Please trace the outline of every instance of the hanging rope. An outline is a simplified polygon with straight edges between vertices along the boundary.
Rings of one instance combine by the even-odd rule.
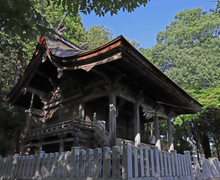
[[[154,116],[155,114],[156,107],[154,110],[150,110],[145,107],[141,102],[139,102],[142,107],[143,107],[144,115],[146,117],[150,118]]]

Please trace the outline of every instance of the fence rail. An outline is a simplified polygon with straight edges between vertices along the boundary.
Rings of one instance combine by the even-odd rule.
[[[138,147],[133,147],[124,142],[123,148],[121,150],[117,145],[111,148],[105,147],[102,149],[98,148],[94,149],[80,150],[79,147],[73,147],[71,151],[57,153],[59,152],[45,154],[44,151],[40,151],[37,155],[27,155],[21,156],[15,153],[14,157],[10,157],[0,158],[0,176],[1,180],[8,179],[80,179],[85,180],[100,179],[117,180],[121,179],[134,180],[147,179],[152,180],[152,178],[168,180],[169,179],[177,179],[190,180],[194,179],[191,163],[189,151],[186,151],[184,155],[177,154],[175,150],[170,153],[164,152],[159,152],[156,146],[154,146],[150,149]]]

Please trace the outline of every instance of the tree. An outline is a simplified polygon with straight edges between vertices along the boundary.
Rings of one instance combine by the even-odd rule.
[[[171,24],[167,26],[165,31],[160,31],[157,35],[157,44],[150,50],[141,49],[141,52],[155,64],[159,68],[168,76],[175,82],[180,85],[185,84],[191,85],[196,84],[201,87],[205,87],[214,86],[220,83],[220,80],[218,76],[220,73],[220,64],[219,60],[220,44],[220,19],[217,12],[209,13],[203,12],[201,8],[197,8],[192,10],[185,10],[180,12],[175,15],[175,21],[171,22]]]
[[[24,110],[21,108],[15,107],[12,109],[8,109],[8,104],[4,101],[7,95],[11,89],[13,85],[15,77],[15,72],[16,66],[20,69],[21,73],[23,72],[28,63],[31,58],[35,48],[35,42],[29,41],[30,40],[23,41],[18,37],[13,38],[9,35],[4,33],[5,32],[0,31],[0,72],[0,144],[3,144],[0,148],[0,154],[4,156],[8,154],[14,154],[16,150],[19,154],[20,144],[20,139],[21,135],[24,130],[26,120]],[[11,148],[12,141],[16,143],[16,148]]]
[[[47,32],[47,28],[46,28],[49,24],[45,17],[42,16],[41,12],[36,10],[36,0],[0,0],[0,29],[6,32],[11,32],[12,36],[19,35],[23,40],[23,38],[35,36]],[[121,0],[95,0],[97,1],[83,0],[79,1],[75,0],[46,0],[46,5],[50,6],[51,4],[59,6],[62,5],[64,9],[67,13],[72,13],[75,17],[79,11],[85,14],[89,14],[93,11],[97,14],[95,15],[103,16],[108,12],[112,15],[117,13],[121,8],[124,11],[132,12],[138,7],[142,5],[146,6],[149,0],[125,0],[127,1]]]
[[[87,44],[86,49],[88,49],[90,50],[103,45],[110,41],[110,39],[111,41],[113,37],[113,33],[109,30],[111,29],[106,27],[100,25],[100,26],[95,25],[90,28],[86,30],[86,42],[88,42],[88,46]]]
[[[46,0],[42,4],[42,0],[35,0],[36,4],[35,3],[35,8],[37,12],[41,13],[42,17],[48,22],[48,24],[58,30],[59,30],[63,28],[67,29],[64,31],[62,31],[63,35],[64,36],[71,41],[79,45],[85,42],[86,40],[86,34],[85,29],[81,20],[81,16],[77,14],[75,15],[72,14],[74,13],[66,13],[65,8],[61,5],[57,6],[59,5],[52,3],[49,5],[47,5]],[[60,26],[58,29],[59,24]],[[62,19],[62,23],[61,22]]]
[[[204,153],[207,157],[211,157],[211,150],[210,145],[211,141],[215,145],[216,151],[219,157],[219,130],[216,125],[218,124],[219,118],[219,100],[217,95],[220,91],[219,87],[220,81],[219,77],[220,71],[219,60],[220,44],[220,20],[218,10],[218,8],[213,10],[209,13],[203,12],[201,8],[197,8],[192,10],[185,10],[180,12],[175,15],[175,21],[172,22],[167,26],[165,31],[160,31],[157,35],[157,44],[150,49],[141,48],[140,51],[154,64],[169,77],[187,91],[190,95],[198,100],[204,107],[199,114],[178,116],[173,123],[174,131],[174,141],[177,148],[177,144],[184,149],[183,144],[189,140],[199,153]]]

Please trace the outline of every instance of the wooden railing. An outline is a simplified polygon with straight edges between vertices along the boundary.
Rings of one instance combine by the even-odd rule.
[[[54,133],[52,134],[59,133],[65,131],[70,131],[74,129],[76,127],[83,128],[81,127],[86,128],[93,129],[98,136],[100,138],[101,138],[105,145],[109,146],[110,138],[109,134],[101,124],[97,122],[94,123],[86,121],[79,119],[74,119],[72,120],[66,121],[44,127],[31,130],[26,133],[26,138],[29,138],[37,136],[50,135],[48,134]]]
[[[173,179],[184,180],[194,180],[189,152],[188,150],[185,155],[180,155],[173,151],[170,153],[158,151],[157,147],[151,147],[151,149],[137,147],[133,147],[128,144],[124,143],[122,150],[117,145],[111,148],[105,147],[102,149],[98,148],[94,149],[80,150],[79,147],[73,147],[71,151],[57,153],[45,153],[41,151],[36,155],[29,155],[21,156],[17,154],[13,157],[0,158],[0,180],[29,179],[46,179],[44,180],[54,179],[95,180],[123,180],[121,179],[130,180],[150,180],[154,179],[163,180]]]
[[[94,130],[100,139],[101,138],[103,140],[105,145],[107,146],[111,145],[109,144],[110,142],[110,138],[109,134],[100,123],[95,123]]]

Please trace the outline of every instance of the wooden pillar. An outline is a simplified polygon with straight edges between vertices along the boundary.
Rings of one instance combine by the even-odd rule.
[[[59,123],[62,122],[63,110],[63,105],[61,103],[59,106],[59,110],[58,121]]]
[[[83,102],[82,101],[79,105],[79,119],[85,120],[85,116],[84,118],[85,114],[85,109],[84,111],[85,107],[85,103]]]
[[[111,92],[109,96],[109,126],[110,142],[110,146],[115,146],[116,144],[116,96],[114,92]]]
[[[27,133],[30,129],[30,127],[32,116],[32,109],[33,105],[34,93],[32,93],[31,101],[30,104],[28,112],[27,110],[28,113],[26,127],[25,136],[25,138]]]
[[[169,148],[170,152],[172,150],[174,150],[173,140],[172,133],[171,122],[171,118],[170,118],[166,120],[168,121],[167,122],[168,134]]]
[[[42,151],[42,145],[43,139],[39,139],[38,150],[38,152]]]
[[[78,141],[79,143],[79,137],[78,136],[74,136],[74,141],[73,145],[74,147],[78,147],[79,145]]]
[[[134,139],[135,145],[136,147],[140,146],[141,141],[140,132],[140,123],[139,108],[139,103],[137,102],[135,102],[134,107]]]
[[[43,118],[42,127],[45,127],[46,117],[46,110],[43,108],[42,112],[43,110]]]
[[[59,135],[60,141],[59,152],[63,152],[64,150],[64,140],[65,136],[63,135]]]
[[[158,116],[156,112],[155,111],[154,122],[155,136],[155,146],[159,147],[158,148],[158,150],[161,150],[160,138],[159,125],[158,120]]]

